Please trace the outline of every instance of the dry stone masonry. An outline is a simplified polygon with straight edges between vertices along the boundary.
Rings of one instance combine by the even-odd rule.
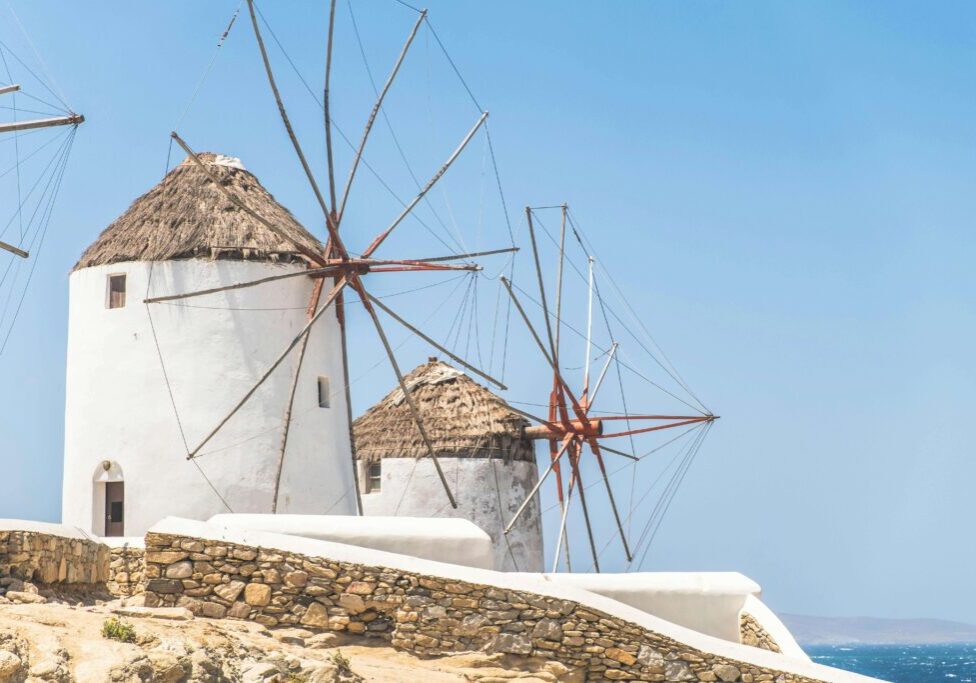
[[[100,543],[80,538],[73,538],[26,530],[2,530],[0,534],[0,577],[42,584],[102,584],[109,578],[109,549]]]
[[[112,547],[110,553],[109,575],[106,586],[111,594],[120,597],[127,597],[141,594],[144,589],[144,548],[126,545],[121,547]]]
[[[632,623],[586,607],[574,601],[417,574],[403,570],[341,562],[282,551],[150,531],[146,538],[146,606],[183,606],[202,617],[247,619],[267,626],[294,625],[313,630],[343,632],[375,637],[422,656],[481,650],[547,658],[584,673],[588,681],[612,680],[734,682],[820,683],[811,679],[725,658],[692,647]]]
[[[740,633],[741,643],[747,645],[778,653],[781,652],[781,648],[774,638],[769,634],[751,614],[743,611],[740,615]]]

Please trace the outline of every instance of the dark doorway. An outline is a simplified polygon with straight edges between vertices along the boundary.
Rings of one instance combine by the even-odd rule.
[[[124,536],[124,482],[119,481],[105,483],[105,537],[115,537]]]

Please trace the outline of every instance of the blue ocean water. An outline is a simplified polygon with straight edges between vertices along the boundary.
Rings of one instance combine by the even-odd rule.
[[[826,665],[859,673],[895,683],[976,683],[976,645],[952,645],[890,645],[808,646],[804,648],[814,661]]]

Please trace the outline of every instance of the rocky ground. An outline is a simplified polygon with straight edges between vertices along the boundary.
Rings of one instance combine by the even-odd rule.
[[[231,620],[198,619],[182,608],[147,609],[137,600],[98,600],[89,596],[55,595],[20,582],[3,586],[6,590],[0,601],[0,683],[79,682],[161,682],[322,683],[364,681],[396,681],[423,683],[470,681],[489,683],[517,679],[523,683],[577,680],[562,664],[526,658],[478,653],[423,659],[395,650],[374,639],[314,633],[296,628],[268,629],[256,623]],[[113,617],[132,627],[134,642],[121,642],[103,636],[104,624]]]

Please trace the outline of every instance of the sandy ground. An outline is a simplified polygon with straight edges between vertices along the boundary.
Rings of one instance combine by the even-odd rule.
[[[575,680],[563,666],[555,662],[476,653],[426,659],[399,652],[373,639],[310,633],[301,629],[268,629],[248,621],[196,619],[184,610],[151,610],[113,603],[95,606],[74,606],[55,603],[0,605],[0,681],[75,681],[80,682],[133,681],[240,681],[244,683],[312,683],[332,681],[396,681],[426,683],[465,681],[496,682],[516,679],[525,683]],[[121,643],[102,636],[103,623],[111,617],[122,618],[135,629],[136,643]]]

